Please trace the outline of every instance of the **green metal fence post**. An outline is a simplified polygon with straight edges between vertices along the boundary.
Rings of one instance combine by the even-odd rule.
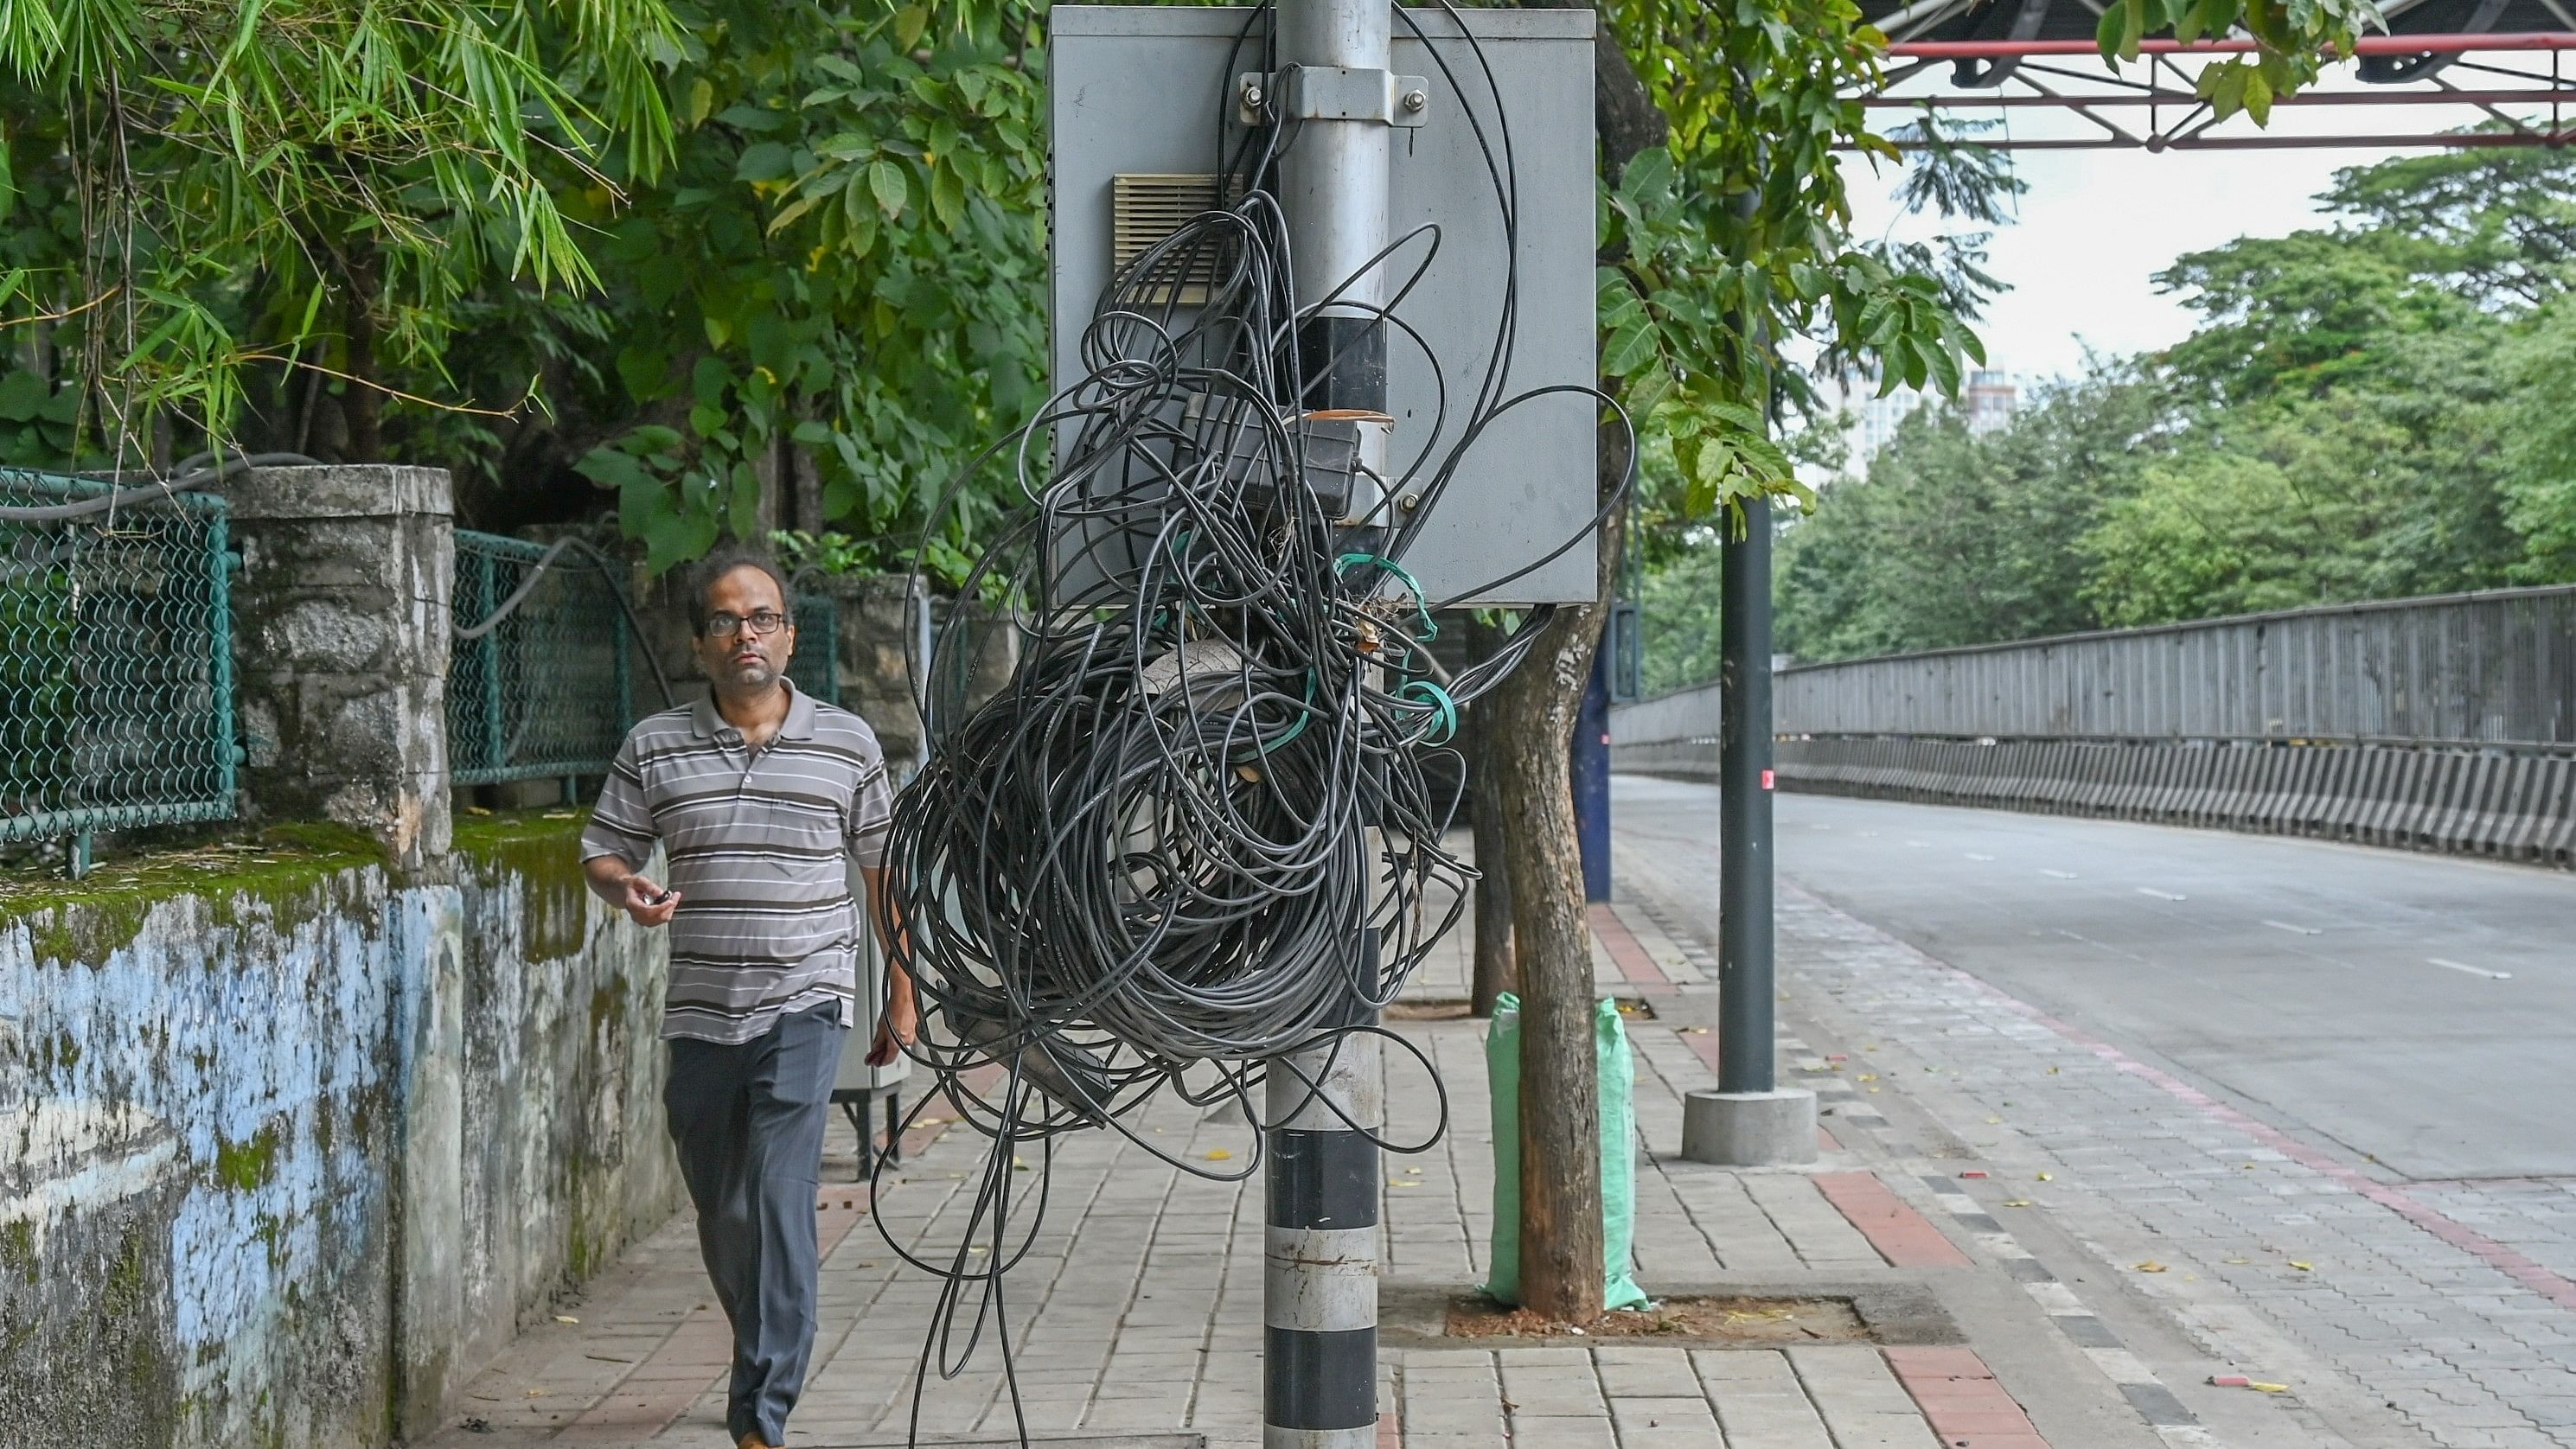
[[[483,673],[482,759],[478,762],[485,768],[495,768],[504,763],[503,698],[500,645],[501,636],[509,626],[506,622],[484,634],[478,641]],[[496,580],[498,560],[488,552],[477,554],[478,603],[477,620],[489,617],[497,606],[499,595]]]
[[[613,614],[615,679],[620,734],[632,727],[636,721],[632,695],[633,686],[631,652],[640,643],[633,636],[623,608],[619,608]]]
[[[217,800],[231,801],[238,785],[238,766],[245,761],[247,752],[235,738],[229,591],[232,573],[241,565],[240,556],[229,550],[228,513],[221,500],[210,498],[209,533],[209,662],[212,684],[213,726]]]

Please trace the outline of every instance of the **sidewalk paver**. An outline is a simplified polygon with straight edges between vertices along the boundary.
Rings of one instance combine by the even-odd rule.
[[[1838,1002],[1835,1033],[1798,1020],[1780,1044],[1784,1076],[1815,1087],[1833,1111],[1816,1171],[1737,1172],[1678,1158],[1681,1095],[1714,1084],[1713,962],[1680,892],[1621,853],[1630,895],[1593,913],[1602,988],[1652,1008],[1628,1021],[1636,1058],[1638,1276],[1647,1285],[1880,1285],[1983,1303],[2030,1331],[1992,1342],[1725,1348],[1621,1339],[1538,1347],[1464,1341],[1383,1351],[1383,1449],[2111,1449],[2218,1442],[2114,1330],[2091,1282],[2053,1273],[1999,1215],[2050,1210],[1956,1178],[1951,1139],[1925,1135],[1912,1104],[1931,1091],[1958,1093],[1988,1053],[2027,1052],[2089,1094],[2114,1090],[2101,1059],[1988,1002],[1809,902],[1784,902],[1784,990]],[[922,1143],[872,1204],[860,1190],[840,1198],[847,1229],[828,1253],[817,1367],[793,1425],[798,1443],[821,1446],[977,1436],[1193,1433],[1223,1449],[1259,1445],[1263,1208],[1259,1180],[1211,1181],[1170,1162],[1235,1173],[1255,1160],[1240,1114],[1164,1097],[1130,1125],[1018,1150],[1031,1169],[1009,1174],[1023,1204],[1046,1173],[1047,1215],[1006,1225],[1002,1252],[1017,1259],[994,1298],[972,1282],[947,1304],[941,1280],[904,1264],[886,1240],[980,1273],[993,1258],[991,1223],[973,1223],[986,1139],[954,1127]],[[723,1325],[707,1304],[691,1232],[683,1221],[651,1236],[571,1310],[579,1326],[541,1325],[476,1382],[437,1449],[507,1443],[720,1444]],[[1481,1279],[1493,1208],[1482,1024],[1444,1013],[1468,982],[1463,933],[1427,963],[1411,994],[1427,1011],[1395,1026],[1436,1067],[1448,1097],[1447,1133],[1426,1151],[1384,1157],[1386,1278],[1465,1294]],[[2459,1348],[2469,1365],[2355,1335],[2388,1356],[2393,1394],[2432,1396],[2473,1417],[2508,1389],[2527,1400],[2550,1387],[2527,1356]],[[2149,1148],[2166,1173],[2119,1180],[2178,1198],[2240,1180],[2200,1168],[2248,1147],[2203,1122]],[[2110,1127],[2029,1121],[2035,1156],[2069,1175],[2133,1171]],[[1410,1055],[1386,1052],[1391,1139],[1421,1142],[1440,1125],[1440,1099]],[[2380,1279],[2346,1278],[2343,1297],[2385,1315],[2459,1311],[2414,1295],[2422,1279],[2392,1269]],[[2326,1194],[2299,1193],[2229,1206],[2348,1223]],[[2259,1447],[2344,1445],[2286,1407]],[[2521,1414],[2440,1444],[2508,1444],[2534,1421]],[[2049,1437],[2073,1401],[2107,1437]],[[927,1337],[944,1311],[954,1330],[913,1392]],[[1928,1032],[1958,1074],[1911,1072]],[[1019,1409],[1001,1373],[1005,1321]],[[2485,1278],[2454,1277],[2447,1286],[2504,1293]],[[2133,1105],[2124,1132],[2157,1115]]]

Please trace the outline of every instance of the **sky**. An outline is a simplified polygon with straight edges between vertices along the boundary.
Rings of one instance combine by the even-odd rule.
[[[2310,200],[2340,167],[2366,162],[2380,154],[2339,149],[2149,154],[2141,150],[2015,153],[2018,172],[2029,185],[2012,224],[1997,229],[1989,244],[1988,271],[2013,287],[1993,301],[1979,327],[1991,364],[2032,380],[2080,371],[2086,347],[2113,354],[2164,347],[2188,334],[2193,316],[2177,297],[2159,293],[2149,279],[2179,256],[2248,235],[2275,236],[2324,224]],[[1939,225],[1928,218],[1901,217],[1889,196],[1896,178],[1891,169],[1883,183],[1857,173],[1850,181],[1857,236],[1920,236]]]
[[[2018,217],[1991,237],[1987,270],[2013,288],[1993,301],[1977,328],[1993,365],[2029,382],[2080,371],[2087,347],[2111,355],[2160,348],[2187,336],[2194,317],[2178,297],[2158,293],[2150,279],[2179,256],[2246,236],[2276,236],[2329,223],[2312,202],[2338,170],[2398,155],[2390,149],[2343,146],[2320,149],[2150,152],[2141,149],[2015,152],[2012,157],[2029,190],[2017,200]],[[2279,108],[2272,117],[2271,133],[2321,136],[2446,130],[2480,118],[2466,107],[2329,105]],[[1914,239],[1938,232],[1939,218],[1901,215],[1890,197],[1898,174],[1883,164],[1873,179],[1863,158],[1848,157],[1855,236]],[[2089,134],[2081,121],[2047,110],[1988,111],[2025,136]],[[2320,90],[2371,91],[2349,75],[2330,71]],[[2227,132],[2252,134],[2249,120],[2226,122]],[[1929,75],[1898,90],[1909,95],[1928,88]],[[1903,112],[1880,112],[1881,129],[1897,124]]]

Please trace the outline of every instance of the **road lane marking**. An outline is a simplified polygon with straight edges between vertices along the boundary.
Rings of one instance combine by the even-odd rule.
[[[2071,880],[2079,878],[2075,873],[2046,868],[2042,868],[2039,873],[2045,876],[2065,880]]]
[[[2303,936],[2314,936],[2322,934],[2322,929],[2300,926],[2275,920],[2265,919],[2260,923],[2268,927]]]
[[[1993,855],[1974,852],[1967,852],[1966,858],[1973,861],[1984,862],[1991,862],[1995,860]]]
[[[2444,968],[2493,980],[2511,980],[2512,976],[2510,972],[2499,972],[2442,958],[2425,958],[2429,963]]]
[[[2168,892],[2160,889],[2147,887],[2139,887],[2135,890],[2140,894],[2168,901],[2179,902],[2187,899],[2184,895]]]

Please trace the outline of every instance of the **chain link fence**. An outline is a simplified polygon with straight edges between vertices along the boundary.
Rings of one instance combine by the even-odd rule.
[[[454,639],[447,691],[447,719],[451,776],[459,785],[603,775],[636,715],[635,644],[619,586],[594,560],[568,550],[549,560],[546,545],[461,529],[455,531]],[[472,633],[524,589],[528,591],[508,614],[479,634]]]
[[[623,588],[596,553],[461,529],[455,531],[454,629],[446,704],[451,778],[466,786],[554,778],[568,781],[605,774],[625,734],[643,713],[665,707]],[[820,700],[838,703],[837,606],[829,593],[799,589],[790,601],[804,644],[789,665],[794,685]]]
[[[238,755],[233,716],[227,513],[222,498],[201,493],[62,519],[0,521],[0,843],[71,838],[75,872],[84,867],[91,832],[233,817]],[[51,508],[103,495],[103,483],[0,469],[0,504]]]
[[[838,644],[838,608],[834,597],[826,591],[797,588],[788,602],[796,625],[798,644],[787,674],[797,689],[821,702],[840,705],[837,662]]]

